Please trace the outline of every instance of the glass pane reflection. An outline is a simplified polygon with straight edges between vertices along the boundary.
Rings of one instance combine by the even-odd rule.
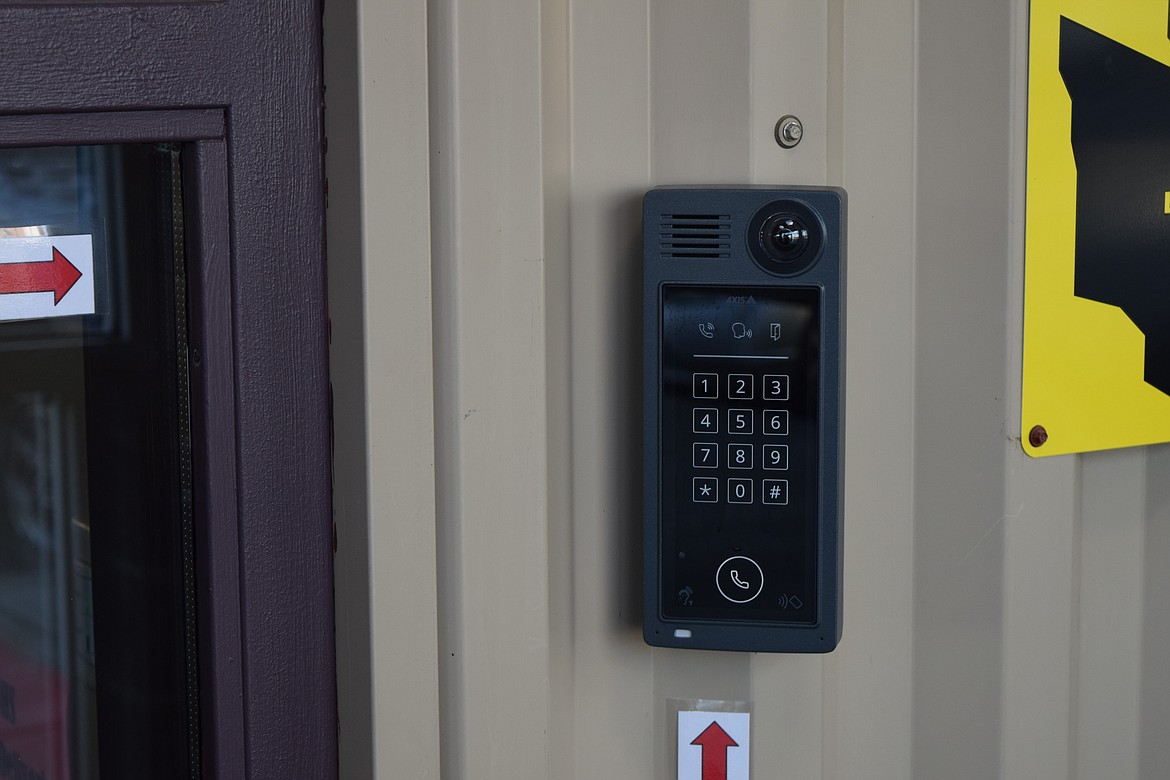
[[[187,743],[198,709],[186,694],[196,666],[182,639],[194,613],[193,591],[183,572],[190,557],[190,513],[182,476],[190,456],[179,443],[187,412],[180,402],[186,346],[179,339],[176,317],[182,315],[182,217],[177,147],[153,145],[0,149],[0,236],[92,234],[97,314],[0,323],[0,778],[196,777],[199,756]]]

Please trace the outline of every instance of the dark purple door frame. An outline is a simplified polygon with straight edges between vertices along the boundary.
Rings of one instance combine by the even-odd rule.
[[[172,141],[184,143],[191,282],[192,383],[195,427],[204,774],[221,778],[334,778],[338,775],[333,601],[329,399],[325,292],[320,0],[264,0],[179,4],[18,6],[1,1],[0,146]]]

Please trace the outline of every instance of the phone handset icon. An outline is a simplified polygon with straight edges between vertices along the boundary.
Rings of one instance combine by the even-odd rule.
[[[698,325],[699,332],[704,337],[710,339],[714,337],[715,325],[711,322],[705,322]]]
[[[749,557],[738,555],[724,560],[717,570],[715,578],[718,591],[722,597],[735,604],[745,604],[754,600],[762,593],[764,582],[764,573],[758,563]]]

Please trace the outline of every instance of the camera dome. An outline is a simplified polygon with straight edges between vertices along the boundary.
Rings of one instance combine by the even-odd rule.
[[[782,276],[792,276],[803,272],[813,265],[820,257],[824,242],[824,227],[815,212],[802,202],[796,200],[773,201],[756,212],[749,223],[746,239],[749,251],[754,261],[767,272]]]

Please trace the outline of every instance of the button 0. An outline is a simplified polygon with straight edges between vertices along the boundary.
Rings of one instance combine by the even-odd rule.
[[[720,566],[716,574],[716,584],[721,595],[730,602],[739,604],[748,603],[759,596],[763,587],[763,573],[759,565],[753,560],[744,556],[735,556],[725,560]]]
[[[732,478],[727,480],[728,490],[728,502],[738,504],[751,504],[753,501],[753,480],[742,478]]]

